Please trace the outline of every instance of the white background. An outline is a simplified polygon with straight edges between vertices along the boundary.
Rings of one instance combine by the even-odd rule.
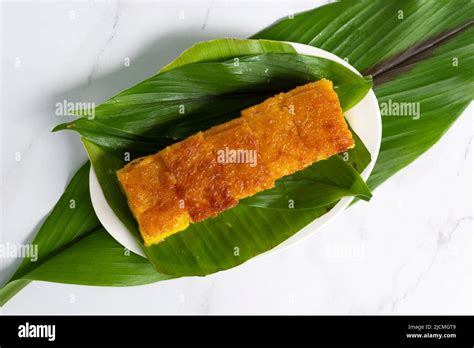
[[[0,310],[6,314],[105,314],[109,313],[160,314],[188,313],[193,314],[253,314],[272,313],[327,314],[471,314],[473,310],[472,167],[473,134],[471,105],[438,144],[414,163],[377,189],[370,203],[358,203],[314,236],[277,254],[258,259],[231,270],[202,278],[186,278],[130,288],[89,287],[37,282],[30,284]],[[52,126],[66,121],[54,115],[55,104],[64,100],[100,102],[151,75],[194,42],[221,37],[246,38],[280,18],[328,2],[324,1],[259,1],[82,2],[3,2],[1,22],[2,83],[1,118],[1,243],[23,243],[31,241],[38,227],[60,196],[71,177],[86,158],[77,134],[70,132],[51,133]],[[2,258],[0,267],[2,283],[10,276],[19,260]],[[123,65],[127,56],[131,62],[130,68]],[[21,160],[16,162],[15,153],[20,153]]]

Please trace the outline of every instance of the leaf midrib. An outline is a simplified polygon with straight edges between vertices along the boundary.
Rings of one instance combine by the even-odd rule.
[[[374,79],[374,85],[377,85],[385,83],[397,77],[415,64],[428,58],[432,55],[433,51],[455,37],[460,33],[466,30],[470,27],[474,25],[474,18],[451,29],[431,37],[417,45],[411,47],[397,55],[393,56],[370,68],[364,71],[362,75],[372,75]],[[393,74],[393,72],[397,72],[397,74]]]

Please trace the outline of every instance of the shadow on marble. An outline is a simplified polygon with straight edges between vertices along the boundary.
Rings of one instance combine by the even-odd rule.
[[[214,32],[196,32],[182,31],[168,34],[150,41],[135,55],[130,58],[130,66],[128,67],[121,65],[115,68],[110,72],[101,75],[99,68],[96,74],[93,70],[90,75],[85,77],[79,81],[75,82],[64,90],[51,96],[52,105],[63,100],[92,102],[99,103],[106,100],[127,88],[148,78],[155,74],[164,66],[179,55],[183,51],[198,42],[225,37],[237,37],[228,32],[224,33]]]

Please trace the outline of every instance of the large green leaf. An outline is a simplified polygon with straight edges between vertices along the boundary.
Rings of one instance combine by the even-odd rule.
[[[89,181],[88,179],[90,164],[86,163],[78,171],[73,178],[51,213],[44,222],[31,244],[38,246],[38,257],[33,263],[30,259],[25,258],[9,281],[9,285],[7,289],[0,290],[0,305],[4,303],[13,295],[27,284],[25,276],[52,258],[60,251],[66,249],[86,235],[98,228],[99,222],[96,216],[91,203],[88,186]]]
[[[188,64],[203,62],[214,62],[223,61],[246,55],[257,54],[267,52],[295,53],[294,48],[289,44],[282,42],[270,40],[252,40],[230,39],[216,39],[210,41],[200,42],[195,44],[190,48],[186,50],[170,63],[161,69],[160,72],[164,72]]]
[[[376,87],[375,91],[380,105],[386,106],[390,103],[417,103],[420,111],[420,116],[393,116],[387,115],[382,117],[383,136],[379,157],[368,182],[372,189],[376,187],[414,160],[436,143],[474,98],[474,26],[457,36],[455,40],[450,40],[432,52],[430,57],[422,64],[418,64],[405,73]]]
[[[51,213],[46,219],[32,243],[38,246],[38,258],[34,263],[25,258],[11,279],[0,290],[0,307],[32,280],[104,286],[123,286],[143,284],[171,278],[157,273],[154,267],[145,259],[130,252],[119,244],[102,228],[94,212],[89,194],[89,174],[90,164],[86,163],[78,171],[71,181]]]
[[[113,239],[103,228],[91,233],[47,261],[21,277],[20,279],[49,281],[65,283],[104,286],[128,286],[144,284],[172,278],[166,275],[159,274],[147,260],[127,250]]]
[[[291,53],[266,53],[258,55],[242,56],[236,64],[234,59],[222,62],[195,63],[178,67],[172,70],[160,73],[122,92],[95,108],[95,119],[84,118],[56,127],[55,130],[68,129],[77,131],[85,138],[103,147],[116,152],[154,152],[177,139],[184,138],[198,131],[239,116],[240,110],[260,102],[275,94],[318,79],[325,78],[332,80],[339,97],[343,109],[347,110],[363,98],[372,85],[370,78],[364,79],[338,63],[322,58]]]
[[[473,43],[474,3],[469,0],[452,1],[448,0],[400,0],[396,1],[374,0],[346,1],[334,3],[299,14],[292,19],[283,20],[253,36],[257,38],[291,41],[307,44],[327,50],[345,59],[360,71],[373,74],[375,83],[374,90],[380,103],[419,103],[420,117],[394,116],[382,116],[383,133],[381,149],[374,169],[368,181],[372,190],[418,157],[436,143],[474,98],[474,76]]]
[[[185,125],[181,132],[175,123],[173,129],[175,134],[170,134],[171,138],[163,133],[163,129],[158,129],[158,125],[173,121],[177,123],[192,112],[197,112],[211,119],[216,116],[215,111],[221,104],[223,109],[229,110],[234,109],[228,117],[234,117],[239,110],[239,106],[234,106],[234,98],[222,96],[213,102],[209,110],[209,102],[205,100],[195,100],[191,109],[187,103],[187,99],[179,100],[179,95],[171,94],[163,95],[140,108],[127,109],[133,113],[125,116],[137,121],[139,128],[147,125],[138,121],[144,117],[156,122],[151,126],[159,132],[148,137],[143,128],[131,132],[127,124],[123,124],[121,128],[117,128],[117,123],[112,120],[112,125],[99,121],[87,122],[85,118],[66,124],[59,125],[53,130],[73,129],[81,133],[83,137],[111,150],[119,148],[135,149],[134,155],[150,153],[171,143],[178,137],[184,138],[194,131]],[[218,39],[195,44],[192,48],[187,50],[160,71],[164,72],[183,65],[209,61],[220,61],[239,57],[243,55],[256,54],[270,52],[291,53],[295,51],[292,46],[286,43],[264,40]],[[114,97],[94,110],[94,116],[102,119],[113,112],[119,112],[120,108],[114,109]],[[245,107],[259,101],[261,96],[241,102],[241,106]],[[211,124],[220,123],[219,119],[215,119],[213,123],[207,124],[203,123],[201,127],[206,129]],[[188,92],[192,93],[192,82],[186,85],[191,88]],[[221,118],[226,116],[219,112],[218,114]],[[185,92],[185,90],[180,86],[181,91]],[[128,89],[128,93],[133,92]],[[120,97],[121,93],[115,97]],[[184,115],[181,111],[185,111]],[[116,115],[112,113],[112,117]]]
[[[383,134],[381,151],[374,171],[369,180],[372,186],[378,185],[411,161],[436,142],[473,98],[472,80],[474,65],[469,55],[472,50],[472,31],[463,27],[474,15],[474,6],[470,0],[436,0],[427,1],[405,0],[392,1],[378,0],[362,0],[331,4],[297,15],[294,19],[283,20],[259,33],[254,37],[301,42],[323,48],[349,60],[357,68],[375,75],[375,89],[380,101],[394,100],[400,95],[411,101],[419,98],[422,107],[420,119],[416,121],[394,116],[383,117]],[[46,267],[43,271],[43,280],[62,282],[60,273],[49,276]],[[429,38],[451,36],[434,44]],[[452,60],[460,56],[458,69],[453,69]],[[8,290],[13,282],[0,290],[0,299]],[[417,128],[420,120],[427,120],[423,128]],[[99,272],[107,273],[107,267],[102,264]],[[403,11],[403,19],[398,19],[399,11]],[[384,76],[390,76],[393,80],[386,82]],[[224,59],[231,57],[232,53],[227,56],[223,55]],[[87,183],[81,183],[86,190]],[[418,145],[411,146],[412,141]]]
[[[350,166],[348,166],[340,156],[334,156],[326,160],[318,162],[309,167],[304,170],[278,180],[274,189],[262,191],[258,194],[240,201],[240,204],[257,207],[280,209],[288,209],[289,202],[294,209],[309,209],[331,204],[346,196],[354,196],[362,199],[368,201],[372,195],[357,171]]]
[[[474,7],[471,0],[399,0],[395,1],[379,0],[365,0],[355,1],[349,0],[329,4],[294,16],[294,18],[282,20],[256,34],[251,38],[297,42],[321,48],[348,60],[349,63],[360,71],[370,71],[374,73],[385,70],[423,47],[423,41],[448,32],[454,28],[472,20],[474,15]],[[393,60],[394,57],[402,57],[398,60]],[[390,64],[386,65],[390,57]]]
[[[75,241],[67,248],[60,250],[52,256],[4,286],[0,291],[0,305],[4,304],[15,294],[29,282],[34,280],[100,286],[130,286],[150,283],[173,278],[159,273],[146,259],[127,250],[114,240],[104,229],[100,228]]]

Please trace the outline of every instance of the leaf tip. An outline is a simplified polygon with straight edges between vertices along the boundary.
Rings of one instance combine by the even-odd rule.
[[[367,202],[369,202],[371,199],[373,195],[372,194],[369,190],[368,192],[366,192],[362,194],[358,195],[358,199],[359,198]]]
[[[55,132],[56,132],[61,130],[72,129],[76,126],[75,125],[74,123],[64,123],[56,126],[50,131]]]

